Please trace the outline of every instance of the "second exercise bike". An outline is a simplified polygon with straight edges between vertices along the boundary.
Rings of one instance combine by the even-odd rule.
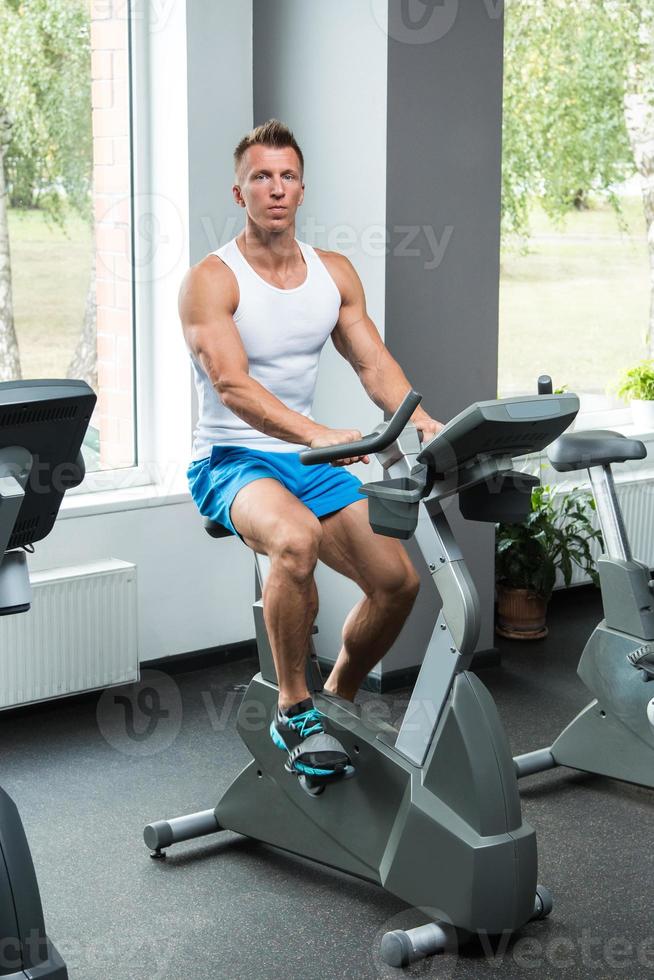
[[[642,441],[608,430],[566,432],[548,448],[548,457],[553,468],[563,473],[587,469],[606,551],[597,560],[604,615],[587,642],[578,665],[578,673],[591,695],[591,701],[566,727],[551,746],[518,756],[514,761],[518,778],[560,766],[564,766],[654,788],[654,583],[648,566],[633,555],[613,477],[612,465],[645,458],[646,448]],[[548,378],[543,378],[541,388],[552,390]]]

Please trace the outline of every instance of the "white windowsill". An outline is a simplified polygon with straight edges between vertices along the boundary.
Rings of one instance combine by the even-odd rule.
[[[149,484],[135,487],[66,495],[62,502],[58,519],[94,516],[109,513],[188,503],[191,499],[188,488],[185,483],[171,487],[165,487],[161,485]]]

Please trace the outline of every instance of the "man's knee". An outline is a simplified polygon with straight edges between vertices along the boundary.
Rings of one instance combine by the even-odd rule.
[[[412,565],[409,566],[405,580],[405,588],[407,593],[414,601],[419,592],[421,584],[420,575]]]
[[[396,567],[388,569],[385,573],[373,586],[373,591],[384,601],[401,602],[411,608],[419,593],[421,583],[420,576],[409,560]]]
[[[299,580],[305,579],[312,575],[318,560],[319,549],[322,536],[322,528],[319,520],[311,515],[306,521],[289,523],[285,521],[279,521],[276,526],[270,544],[270,557],[273,564],[278,563],[293,577]]]
[[[411,563],[405,570],[403,576],[398,585],[397,592],[401,595],[404,600],[412,606],[418,595],[421,583],[419,575]]]

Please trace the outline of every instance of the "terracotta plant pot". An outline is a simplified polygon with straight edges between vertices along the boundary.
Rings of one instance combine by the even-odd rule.
[[[548,633],[546,618],[548,599],[526,589],[517,589],[498,586],[497,591],[497,614],[496,631],[499,635],[507,638],[525,640],[532,640],[546,637]]]

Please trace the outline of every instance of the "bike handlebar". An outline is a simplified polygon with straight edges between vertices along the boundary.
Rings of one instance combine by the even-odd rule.
[[[299,458],[304,465],[310,465],[330,462],[352,456],[360,456],[381,451],[393,443],[399,436],[422,399],[421,395],[411,389],[391,418],[379,432],[374,432],[357,441],[312,449],[305,450],[300,453]]]

